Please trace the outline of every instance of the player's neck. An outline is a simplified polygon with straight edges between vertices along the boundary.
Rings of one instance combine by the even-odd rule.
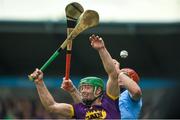
[[[97,98],[92,104],[93,105],[101,105],[102,104],[101,101],[101,97]]]

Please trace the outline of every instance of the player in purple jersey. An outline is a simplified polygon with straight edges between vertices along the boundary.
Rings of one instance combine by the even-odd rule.
[[[74,104],[73,106],[75,111],[75,118],[81,119],[85,118],[86,119],[105,119],[120,118],[119,113],[118,103],[118,99],[112,97],[105,92],[104,91],[104,85],[103,80],[97,77],[88,77],[81,79],[81,80],[79,88],[80,95],[82,96],[82,102],[78,104]],[[97,90],[98,94],[96,96],[96,92]],[[93,97],[94,96],[96,97]]]
[[[88,77],[81,79],[79,86],[79,90],[81,98],[82,101],[80,103],[71,105],[72,104],[61,103],[57,103],[52,96],[46,87],[43,81],[43,72],[38,69],[35,70],[30,76],[35,79],[35,84],[37,88],[39,96],[44,107],[49,111],[58,114],[64,118],[86,119],[120,119],[120,112],[118,107],[118,103],[120,91],[120,88],[118,84],[118,73],[116,70],[112,59],[104,44],[104,42],[101,37],[93,35],[89,37],[89,39],[93,48],[98,51],[99,54],[106,72],[107,72],[108,76],[108,80],[106,86],[106,91],[104,85],[104,84],[102,79],[97,77]]]

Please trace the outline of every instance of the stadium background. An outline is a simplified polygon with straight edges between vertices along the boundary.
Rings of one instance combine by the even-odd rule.
[[[140,85],[143,92],[143,107],[139,118],[180,118],[179,109],[179,102],[180,98],[179,91],[179,84],[180,78],[179,76],[180,66],[179,62],[180,58],[179,50],[180,40],[180,21],[164,23],[166,22],[100,22],[100,24],[95,28],[87,30],[78,36],[73,43],[71,70],[71,78],[77,87],[80,78],[92,75],[101,77],[106,81],[107,77],[97,52],[90,47],[88,39],[92,33],[102,36],[109,51],[113,58],[119,60],[122,68],[127,67],[133,68],[138,72],[141,79]],[[59,44],[63,42],[66,37],[66,23],[59,21],[14,21],[1,19],[0,24],[0,118],[58,118],[57,115],[47,113],[42,106],[38,97],[34,84],[28,80],[27,75],[31,73],[36,67],[40,67],[51,55],[55,51]],[[69,94],[60,89],[60,85],[63,77],[64,77],[65,65],[65,51],[60,54],[60,55],[48,68],[45,72],[44,80],[53,95],[57,101],[61,101],[71,103],[73,102]],[[125,49],[130,53],[127,59],[121,59],[119,55],[120,51]]]

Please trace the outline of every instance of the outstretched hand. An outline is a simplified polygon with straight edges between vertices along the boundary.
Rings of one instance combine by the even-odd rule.
[[[98,36],[95,36],[94,34],[90,36],[89,39],[91,43],[91,45],[94,49],[98,50],[104,47],[104,42],[102,38]]]
[[[62,89],[68,92],[73,92],[75,89],[75,87],[70,79],[66,80],[67,79],[63,78],[63,83],[62,81],[61,87]]]

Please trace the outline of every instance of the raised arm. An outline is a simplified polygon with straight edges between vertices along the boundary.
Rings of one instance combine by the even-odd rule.
[[[106,89],[107,94],[114,99],[117,99],[115,98],[119,97],[119,92],[120,92],[118,84],[118,72],[115,68],[115,64],[114,66],[113,60],[111,56],[107,50],[105,46],[104,42],[102,38],[98,36],[92,35],[92,37],[91,35],[89,39],[91,42],[91,46],[98,51],[99,54],[103,64],[104,68],[107,73],[109,78],[108,79]]]
[[[61,88],[69,93],[72,97],[74,101],[74,103],[78,103],[82,102],[80,93],[79,92],[75,86],[74,86],[73,82],[69,79],[70,80],[65,80],[65,78],[63,78],[63,81],[61,85]]]
[[[134,70],[130,69],[122,69],[120,73],[119,74],[118,78],[119,82],[119,85],[124,86],[128,91],[130,95],[133,100],[139,100],[141,98],[142,94],[141,88],[139,86],[137,82],[139,78],[137,74]]]
[[[36,80],[34,81],[39,95],[41,101],[46,110],[48,110],[48,111],[53,113],[57,113],[62,116],[68,118],[73,118],[71,117],[75,114],[74,113],[72,105],[64,103],[59,103],[55,102],[54,98],[52,96],[46,87],[43,81],[43,73],[38,69],[36,69],[30,76],[34,78]]]

